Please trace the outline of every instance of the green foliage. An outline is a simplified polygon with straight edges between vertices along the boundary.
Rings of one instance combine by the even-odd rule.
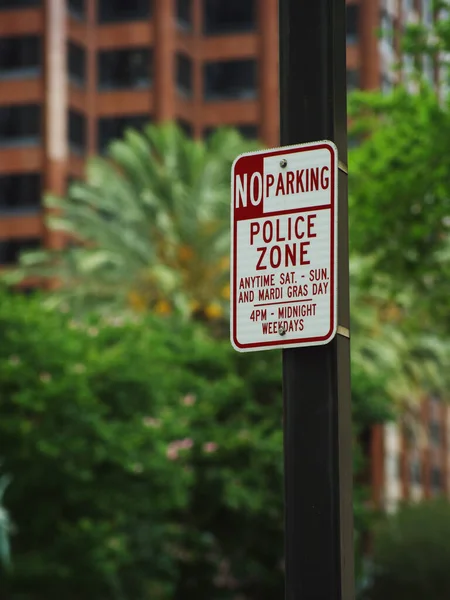
[[[447,308],[450,271],[450,160],[448,152],[448,140],[450,133],[450,101],[444,95],[449,83],[450,19],[450,1],[436,0],[432,4],[436,18],[433,24],[413,23],[407,25],[402,35],[403,51],[414,59],[415,70],[406,82],[413,93],[399,85],[392,94],[384,95],[378,92],[352,94],[350,105],[354,133],[365,137],[364,143],[350,154],[350,198],[351,240],[354,251],[364,255],[369,253],[376,258],[374,269],[391,277],[391,295],[410,293],[411,301],[408,310],[412,322],[420,323],[423,329],[448,333],[450,329],[449,314]],[[425,59],[439,67],[439,85],[432,89],[427,82],[424,70]]]
[[[424,390],[430,390],[444,397],[448,395],[450,380],[446,368],[450,355],[450,344],[441,327],[430,328],[430,322],[435,315],[427,314],[425,308],[419,306],[420,298],[411,285],[405,282],[402,289],[396,287],[397,282],[388,274],[381,271],[376,265],[377,260],[375,256],[364,258],[353,256],[350,265],[350,272],[352,316],[352,379],[357,389],[366,389],[371,399],[372,410],[376,413],[378,404],[384,405],[387,398],[399,405],[407,399],[411,402],[418,402]],[[443,293],[446,284],[442,281],[439,290]]]
[[[226,341],[215,340],[201,327],[175,319],[149,316],[123,320],[94,317],[89,322],[75,321],[69,313],[49,311],[38,300],[0,294],[0,380],[3,398],[0,407],[0,436],[5,471],[14,475],[4,499],[16,526],[12,541],[13,571],[1,582],[5,600],[43,600],[54,598],[93,600],[190,600],[233,600],[240,594],[248,600],[270,600],[283,595],[283,554],[282,413],[280,355],[274,352],[238,355]],[[355,391],[355,414],[361,429],[374,420],[366,388]],[[357,487],[355,512],[360,530],[368,523],[364,492]],[[376,415],[384,419],[381,404]],[[358,454],[356,468],[363,466]]]
[[[422,504],[404,507],[397,514],[386,519],[376,530],[371,582],[366,593],[367,600],[421,600],[425,599],[446,600],[450,597],[450,572],[448,567],[450,562],[450,505],[443,499]]]
[[[73,183],[66,198],[46,197],[44,202],[48,212],[48,228],[67,234],[74,243],[63,250],[44,250],[26,253],[21,257],[20,269],[6,276],[7,281],[16,282],[28,277],[58,281],[58,286],[49,297],[55,306],[66,303],[80,310],[93,308],[104,313],[131,307],[138,310],[155,309],[163,313],[174,309],[184,314],[204,313],[208,316],[221,316],[227,301],[229,232],[229,196],[231,163],[237,155],[255,147],[254,142],[247,142],[233,129],[220,129],[206,142],[190,140],[176,124],[167,123],[159,125],[149,125],[142,134],[129,129],[123,140],[114,141],[110,146],[108,158],[94,157],[87,162],[86,181]]]
[[[425,389],[446,396],[450,387],[450,381],[446,367],[450,358],[448,301],[450,272],[450,161],[447,149],[450,130],[450,111],[448,105],[440,101],[435,92],[419,79],[416,93],[412,94],[401,86],[387,96],[379,92],[362,92],[353,94],[350,99],[350,114],[353,119],[353,133],[363,137],[364,143],[350,152],[349,205],[351,260],[353,300],[354,305],[353,354],[363,370],[377,371],[381,390],[399,402],[417,402]]]
[[[402,47],[404,51],[415,59],[416,69],[416,78],[421,79],[421,70],[422,58],[427,55],[431,57],[440,65],[448,64],[448,57],[444,54],[450,50],[450,15],[448,11],[450,10],[450,2],[447,0],[432,0],[433,4],[433,11],[436,16],[432,24],[419,23],[410,23],[406,28],[402,40]]]
[[[443,299],[441,281],[450,275],[450,264],[443,264],[439,253],[448,245],[450,226],[448,216],[450,212],[450,158],[447,150],[450,127],[450,112],[439,104],[435,94],[427,88],[415,96],[400,88],[387,98],[376,94],[354,96],[351,108],[357,123],[370,137],[350,154],[350,195],[349,199],[351,240],[352,246],[359,254],[376,256],[376,269],[391,276],[398,291],[406,285],[413,286],[415,292],[426,295],[434,306]]]
[[[174,321],[142,320],[108,323],[96,319],[85,325],[72,321],[68,315],[43,310],[37,302],[2,295],[0,310],[0,378],[3,398],[0,408],[0,436],[7,471],[15,475],[4,499],[18,528],[12,540],[13,571],[2,586],[9,599],[40,600],[46,598],[96,599],[232,598],[230,587],[248,591],[248,598],[270,598],[281,593],[282,513],[281,401],[278,356],[254,356],[242,361],[226,344],[213,341],[200,329]]]

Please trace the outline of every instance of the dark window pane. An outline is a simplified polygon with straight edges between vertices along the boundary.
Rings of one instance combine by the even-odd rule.
[[[355,69],[348,69],[347,72],[347,89],[350,91],[357,89],[360,87],[360,77],[359,70]]]
[[[149,123],[151,119],[149,115],[132,115],[128,116],[99,118],[98,131],[99,149],[102,154],[106,150],[109,143],[116,139],[123,138],[124,134],[127,129],[133,129],[142,130],[145,125]]]
[[[256,125],[246,124],[241,125],[236,125],[228,126],[237,130],[244,138],[249,139],[258,139],[258,129]],[[204,137],[207,139],[212,135],[219,129],[224,126],[212,126],[204,129]]]
[[[135,49],[108,50],[100,52],[98,58],[98,83],[99,89],[103,90],[137,88],[145,88],[149,86],[151,82],[151,72],[152,54],[150,50],[145,48]]]
[[[392,90],[394,86],[392,79],[390,74],[384,73],[382,73],[381,78],[381,91],[386,94],[389,94]]]
[[[419,484],[421,483],[421,467],[419,459],[415,459],[410,462],[410,479],[412,483]]]
[[[85,6],[85,0],[67,0],[69,14],[74,17],[78,19],[84,19],[86,7]]]
[[[5,9],[16,9],[41,6],[41,0],[0,0],[0,10]]]
[[[242,99],[255,98],[256,94],[256,62],[253,60],[233,60],[210,63],[207,63],[204,68],[204,95],[206,100],[219,100]]]
[[[31,173],[27,174],[11,175],[0,176],[0,212],[18,212],[27,211],[40,208],[41,202],[41,176],[37,173]]]
[[[431,485],[434,490],[442,488],[441,487],[442,479],[440,467],[433,467],[431,470]]]
[[[98,19],[100,23],[140,20],[147,19],[150,15],[150,0],[99,0],[98,5]]]
[[[68,42],[68,70],[70,81],[78,85],[84,86],[86,76],[86,50],[81,46],[72,42]]]
[[[177,0],[177,23],[183,27],[189,29],[192,23],[192,9],[191,0]]]
[[[235,32],[244,32],[253,30],[256,26],[255,9],[256,4],[254,0],[204,0],[204,32],[208,34],[223,34]]]
[[[395,40],[395,25],[393,16],[386,10],[382,9],[380,15],[380,19],[382,38],[386,40],[391,46],[394,46]]]
[[[41,131],[41,110],[39,105],[15,105],[14,106],[0,107],[0,145],[35,144],[39,142]]]
[[[185,134],[186,136],[191,137],[193,136],[193,126],[189,123],[188,122],[181,119],[180,118],[177,122],[178,125]]]
[[[249,139],[257,139],[258,137],[258,130],[257,126],[253,125],[240,125],[236,127],[243,137]]]
[[[346,6],[346,23],[347,43],[352,44],[356,43],[358,39],[358,27],[359,9],[359,5],[355,4],[351,4]]]
[[[434,421],[429,424],[429,434],[430,440],[434,446],[439,446],[440,444],[441,432],[440,423],[436,421]]]
[[[348,148],[349,150],[352,149],[359,147],[361,145],[361,141],[360,137],[355,135],[356,134],[349,134],[348,141]]]
[[[176,79],[177,87],[178,91],[184,95],[191,96],[192,92],[192,62],[190,58],[184,54],[178,53],[176,57]]]
[[[21,253],[25,251],[37,249],[41,244],[41,240],[38,238],[13,238],[15,239],[0,240],[0,264],[5,265],[10,265],[17,262]]]
[[[70,110],[68,115],[69,119],[69,136],[70,148],[77,153],[85,153],[86,149],[86,117],[82,114],[74,110]]]
[[[28,75],[35,75],[39,74],[42,59],[41,54],[41,39],[37,36],[15,36],[17,37],[0,38],[0,78],[11,77],[24,77]]]

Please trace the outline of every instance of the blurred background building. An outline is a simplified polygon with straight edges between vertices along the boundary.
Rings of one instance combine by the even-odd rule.
[[[40,198],[44,190],[63,195],[70,180],[82,177],[86,156],[105,152],[108,143],[130,127],[139,128],[149,121],[176,120],[187,133],[197,138],[206,137],[222,124],[237,127],[246,137],[259,138],[268,146],[278,145],[278,55],[277,22],[278,0],[0,0],[0,265],[12,265],[22,250],[43,244],[57,246],[62,241],[44,229]],[[403,498],[418,498],[449,491],[449,452],[450,416],[447,408],[435,398],[425,399],[416,421],[421,423],[420,435],[413,435],[397,423],[366,432],[366,452],[371,458],[368,476],[372,484],[374,502],[390,510]],[[408,58],[401,60],[400,42],[404,23],[419,19],[428,24],[433,21],[432,0],[347,0],[347,89],[381,89],[387,92],[414,67]],[[423,69],[428,79],[436,85],[443,79],[431,59],[425,59]],[[404,69],[394,68],[400,60]]]

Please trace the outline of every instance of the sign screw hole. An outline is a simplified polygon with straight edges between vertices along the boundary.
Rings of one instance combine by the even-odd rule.
[[[280,336],[284,336],[286,333],[285,329],[282,327],[280,327],[279,330],[279,334]]]
[[[280,166],[283,168],[285,168],[287,165],[287,161],[286,159],[282,159],[280,162]]]

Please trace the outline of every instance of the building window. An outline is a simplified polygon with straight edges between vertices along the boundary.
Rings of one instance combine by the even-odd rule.
[[[359,70],[355,69],[347,69],[347,87],[348,91],[352,91],[359,88],[360,86],[360,75]]]
[[[101,153],[105,152],[109,144],[116,139],[122,139],[127,129],[131,129],[142,130],[151,120],[150,115],[129,115],[131,116],[111,117],[99,118],[98,130],[99,149]]]
[[[410,461],[410,479],[411,483],[419,485],[421,482],[421,465],[419,459],[418,460],[417,458]]]
[[[0,38],[0,78],[21,78],[29,76],[37,76],[40,71],[42,57],[41,54],[41,39],[37,36],[14,36],[16,37]]]
[[[361,145],[361,141],[360,137],[354,134],[349,134],[348,139],[348,148],[349,150],[354,149],[360,146]]]
[[[229,33],[246,32],[254,30],[256,26],[255,8],[256,6],[255,0],[204,0],[204,32],[210,35],[225,34]]]
[[[41,176],[37,173],[27,173],[25,174],[0,176],[0,212],[3,213],[27,212],[31,210],[39,210],[41,205]]]
[[[69,14],[73,17],[80,20],[84,20],[86,7],[85,6],[85,0],[67,0],[68,10]]]
[[[86,52],[83,47],[73,42],[68,42],[68,54],[67,58],[68,62],[68,66],[69,80],[77,86],[84,86],[86,78]]]
[[[152,61],[151,50],[144,48],[139,49],[133,48],[131,49],[125,49],[105,51],[100,52],[98,58],[98,87],[102,90],[125,89],[148,88],[151,82],[151,65]]]
[[[243,124],[239,125],[231,125],[227,126],[236,129],[245,139],[253,140],[258,138],[258,129],[256,125],[248,124]],[[208,139],[215,133],[224,126],[211,126],[204,129],[203,135],[205,139]]]
[[[192,63],[191,59],[187,56],[181,53],[177,53],[176,58],[176,78],[177,88],[179,92],[183,95],[190,97],[192,93]]]
[[[431,487],[434,492],[435,492],[440,490],[442,485],[442,479],[441,470],[438,466],[434,466],[431,470]]]
[[[387,94],[389,94],[392,90],[394,86],[392,81],[388,74],[384,73],[383,73],[381,77],[381,89],[382,93]]]
[[[433,58],[429,55],[425,55],[423,58],[423,66],[424,76],[430,85],[434,84],[435,75],[434,70],[434,65]]]
[[[347,44],[353,44],[357,43],[358,39],[358,31],[359,9],[359,4],[350,4],[346,6],[346,38]]]
[[[77,153],[86,153],[87,130],[86,117],[78,111],[73,110],[69,110],[68,117],[69,145],[71,150]]]
[[[393,48],[395,44],[395,30],[394,19],[391,15],[386,9],[382,9],[380,18],[382,38]]]
[[[399,456],[395,453],[391,453],[387,455],[386,470],[386,476],[390,482],[395,482],[399,480],[400,476],[400,465]]]
[[[192,24],[192,5],[191,0],[177,0],[177,24],[183,28],[190,29]]]
[[[179,119],[178,118],[177,123],[177,124],[187,137],[193,137],[193,126],[185,120]]]
[[[212,100],[252,99],[256,97],[256,61],[252,60],[233,60],[208,63],[204,66],[204,96],[206,100]]]
[[[429,438],[431,442],[434,446],[439,447],[441,439],[441,432],[440,423],[436,421],[433,421],[429,423]]]
[[[30,145],[39,143],[41,134],[41,111],[40,106],[32,104],[28,105],[24,105],[4,106],[0,107],[0,146]]]
[[[38,238],[12,238],[5,240],[0,240],[0,264],[5,265],[11,265],[17,263],[22,252],[37,249],[41,246],[41,240]]]
[[[425,25],[430,27],[433,23],[434,18],[433,11],[433,0],[422,0],[422,19]]]
[[[24,8],[41,6],[41,0],[0,0],[0,10],[9,9],[20,9]]]
[[[106,23],[127,21],[142,20],[146,19],[150,17],[150,0],[99,0],[98,5],[98,19],[100,23]]]
[[[416,0],[403,0],[402,3],[402,15],[403,27],[406,27],[410,22],[410,20],[414,12],[415,8],[414,4]]]

